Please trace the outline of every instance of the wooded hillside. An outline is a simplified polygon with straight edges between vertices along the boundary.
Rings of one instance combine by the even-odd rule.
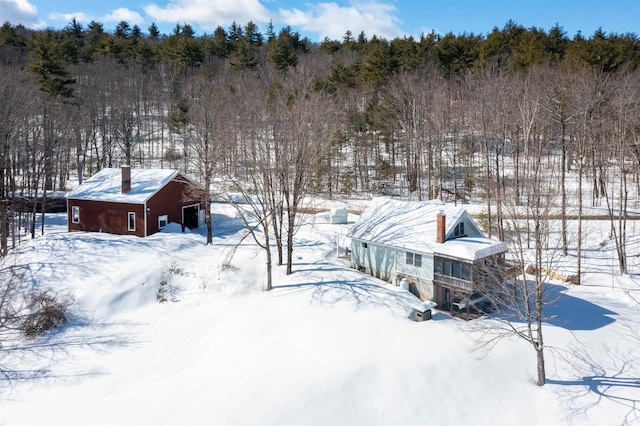
[[[427,34],[390,40],[346,31],[343,39],[313,43],[290,28],[260,30],[253,22],[217,28],[213,34],[197,36],[189,24],[177,25],[171,35],[160,34],[155,24],[144,31],[123,21],[111,32],[95,21],[86,27],[73,20],[62,30],[32,31],[6,22],[0,29],[0,191],[6,200],[14,193],[67,189],[70,177],[90,176],[101,168],[129,164],[135,167],[173,167],[191,174],[207,186],[217,181],[239,186],[260,170],[275,170],[280,192],[339,194],[415,194],[416,198],[441,197],[453,200],[484,200],[489,207],[488,228],[504,239],[502,220],[506,207],[545,202],[566,212],[567,208],[606,204],[611,215],[621,219],[638,192],[640,163],[640,39],[634,34],[567,35],[559,24],[547,31],[510,22],[488,34]]]

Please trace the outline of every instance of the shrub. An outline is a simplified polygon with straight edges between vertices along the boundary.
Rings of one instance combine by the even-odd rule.
[[[28,312],[24,318],[22,325],[22,331],[25,336],[30,337],[35,337],[49,332],[66,324],[69,318],[68,309],[73,304],[73,299],[70,295],[62,296],[55,293],[52,290],[49,289],[36,292],[32,295],[27,308]]]
[[[164,303],[168,301],[171,293],[171,287],[167,279],[163,278],[158,289],[158,291],[156,297],[158,302],[160,303]]]
[[[170,266],[162,273],[162,277],[156,296],[158,303],[164,303],[170,301],[174,302],[177,301],[175,294],[175,290],[172,284],[174,276],[183,275],[185,272],[181,265],[174,259],[172,259]]]

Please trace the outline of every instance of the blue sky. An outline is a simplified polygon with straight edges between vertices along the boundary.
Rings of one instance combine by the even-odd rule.
[[[271,20],[276,28],[289,25],[313,41],[319,41],[326,37],[340,40],[348,29],[357,36],[363,30],[368,37],[374,34],[388,39],[410,35],[416,36],[433,30],[441,34],[470,32],[487,35],[494,27],[502,28],[509,19],[526,27],[539,27],[547,30],[558,22],[571,38],[579,31],[587,37],[600,27],[607,33],[640,33],[640,0],[488,0],[484,1],[464,0],[310,0],[301,2],[289,0],[125,0],[0,0],[0,22],[20,23],[31,28],[63,28],[74,17],[84,25],[93,20],[102,23],[109,32],[123,19],[132,25],[137,24],[146,33],[148,26],[154,21],[163,33],[169,34],[178,22],[191,24],[198,34],[211,33],[219,24],[227,29],[233,21],[243,25],[250,20],[258,24],[264,33],[265,24]]]

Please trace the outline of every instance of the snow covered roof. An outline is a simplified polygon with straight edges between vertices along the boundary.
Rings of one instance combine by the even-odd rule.
[[[433,301],[424,301],[412,308],[420,312],[425,312],[430,309],[435,308],[438,304]]]
[[[104,168],[94,175],[68,194],[68,198],[115,202],[132,203],[136,204],[143,203],[180,173],[178,171],[169,169],[131,169],[131,188],[129,192],[125,193],[121,192],[122,174],[121,169],[117,168]]]
[[[441,244],[436,242],[437,225],[436,221],[438,213],[442,211],[446,216],[445,233],[449,236],[453,233],[453,229],[464,217],[467,222],[474,222],[463,207],[448,205],[439,200],[433,200],[421,202],[411,202],[382,198],[374,198],[367,209],[363,212],[358,221],[349,232],[349,236],[356,239],[422,253],[435,253],[463,259],[474,260],[506,251],[507,247],[505,243],[485,237],[482,233],[448,240]]]
[[[447,240],[444,244],[435,244],[434,251],[437,254],[457,258],[472,260],[480,259],[507,251],[507,247],[506,243],[484,237],[461,237],[459,238]]]

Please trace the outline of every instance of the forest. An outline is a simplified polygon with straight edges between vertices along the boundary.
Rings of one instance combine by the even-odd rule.
[[[6,22],[0,29],[0,173],[2,254],[15,242],[16,227],[23,227],[35,236],[37,212],[46,210],[47,192],[67,190],[71,180],[80,182],[102,168],[129,164],[135,167],[175,168],[194,176],[210,192],[222,188],[261,196],[273,208],[262,213],[286,210],[292,222],[305,195],[316,194],[331,198],[364,195],[411,195],[417,199],[440,198],[453,202],[480,201],[487,204],[486,224],[490,234],[504,240],[509,232],[507,218],[516,214],[533,218],[532,234],[536,243],[545,232],[542,225],[552,217],[562,223],[562,252],[578,248],[578,277],[582,234],[567,236],[567,220],[581,220],[587,207],[606,206],[622,274],[626,272],[625,224],[640,191],[640,40],[636,34],[596,33],[568,35],[559,24],[548,30],[524,27],[511,21],[487,34],[431,34],[388,40],[363,33],[356,35],[347,30],[342,39],[312,42],[288,26],[277,30],[270,24],[263,31],[252,22],[217,28],[212,34],[197,35],[189,24],[177,24],[171,34],[161,34],[154,23],[145,31],[122,21],[111,32],[95,21],[85,27],[74,19],[62,30],[32,30]]]

